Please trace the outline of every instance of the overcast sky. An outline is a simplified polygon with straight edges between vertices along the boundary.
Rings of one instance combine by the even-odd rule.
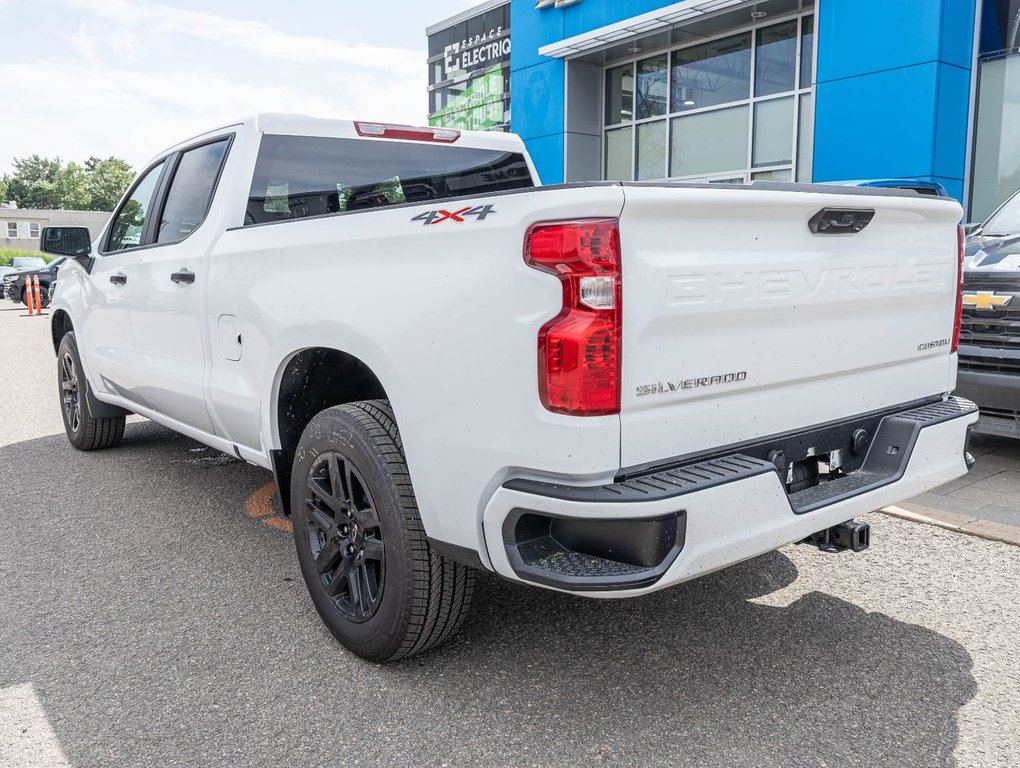
[[[9,171],[11,159],[36,153],[81,162],[90,155],[123,157],[137,167],[167,146],[236,117],[258,111],[284,111],[324,116],[424,124],[427,112],[426,26],[477,4],[477,0],[378,0],[363,3],[352,0],[162,0],[0,0],[0,82],[4,94],[0,111],[0,174]]]

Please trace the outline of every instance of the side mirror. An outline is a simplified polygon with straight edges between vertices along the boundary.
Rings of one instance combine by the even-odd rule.
[[[87,227],[44,227],[41,232],[40,241],[40,250],[47,253],[72,257],[88,257],[91,251],[91,233]]]
[[[977,223],[964,224],[964,233],[966,237],[970,237],[980,235],[982,230],[982,223]]]

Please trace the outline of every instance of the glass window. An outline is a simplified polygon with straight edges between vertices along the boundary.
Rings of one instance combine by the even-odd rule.
[[[755,96],[765,96],[793,90],[796,86],[797,21],[794,20],[758,30],[755,57]]]
[[[630,122],[633,118],[633,64],[622,66],[607,70],[606,93],[606,111],[605,120],[606,126],[625,122]]]
[[[130,195],[114,217],[110,232],[107,251],[117,251],[141,246],[146,217],[151,205],[156,186],[165,164],[164,160],[149,170],[135,186]]]
[[[672,111],[677,112],[748,99],[750,95],[751,35],[747,33],[674,52],[671,76]]]
[[[40,235],[40,224],[36,222],[30,222],[29,225],[29,233],[30,237],[34,238],[38,238]]]
[[[605,179],[610,180],[632,180],[631,160],[633,128],[628,127],[606,131]]]
[[[638,62],[637,77],[636,102],[636,119],[642,119],[665,115],[667,108],[668,85],[667,80],[668,56],[664,55]]]
[[[793,157],[793,118],[794,106],[793,97],[782,98],[759,102],[755,105],[755,119],[753,143],[753,167],[791,164]]]
[[[1013,235],[1020,234],[1020,193],[1013,196],[1007,203],[1000,208],[985,222],[984,233],[990,235]]]
[[[246,224],[263,223],[317,215],[367,209],[408,202],[413,203],[531,187],[533,183],[525,157],[518,153],[418,142],[268,135],[262,138],[245,216]]]
[[[810,183],[813,179],[813,153],[814,119],[813,94],[807,93],[800,96],[798,136],[797,175],[797,181]]]
[[[736,107],[673,118],[672,126],[670,176],[687,176],[718,173],[747,167],[748,120],[749,110],[747,104]]]
[[[660,179],[665,177],[666,155],[666,140],[667,124],[665,120],[641,124],[637,128],[637,156],[636,161],[637,169],[636,176],[637,180]]]
[[[799,88],[808,88],[813,84],[814,32],[813,16],[803,17],[802,24],[802,37],[800,67],[800,75]]]
[[[161,243],[173,243],[184,239],[202,223],[207,213],[215,185],[228,145],[228,139],[187,150],[181,156],[169,188],[155,240]]]
[[[787,182],[792,181],[792,169],[778,169],[769,171],[756,172],[752,174],[752,180],[759,181],[768,181]]]
[[[7,222],[7,237],[10,239],[18,239],[18,226],[17,222]]]
[[[977,110],[972,162],[971,221],[981,221],[991,214],[1000,204],[1020,186],[1020,143],[1017,139],[1017,124],[1020,113],[1020,55],[1014,55],[979,62]]]

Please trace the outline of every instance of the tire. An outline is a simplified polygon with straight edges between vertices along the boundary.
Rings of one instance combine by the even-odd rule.
[[[74,333],[69,331],[63,337],[58,348],[58,391],[65,430],[69,441],[75,448],[85,451],[113,448],[119,444],[124,434],[126,418],[122,416],[95,419],[89,414],[88,402],[89,384],[83,372]]]
[[[42,308],[48,308],[50,303],[50,297],[48,289],[40,287],[40,296],[39,296]],[[22,293],[21,301],[24,306],[28,307],[28,291],[26,288]]]
[[[301,570],[316,609],[331,633],[350,651],[370,661],[386,662],[421,654],[443,643],[457,631],[469,610],[475,583],[475,571],[431,551],[420,519],[396,423],[387,400],[371,400],[332,407],[317,414],[303,432],[296,453],[291,481],[291,503],[296,547]]]

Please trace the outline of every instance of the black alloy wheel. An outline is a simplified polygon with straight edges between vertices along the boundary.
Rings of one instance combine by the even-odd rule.
[[[58,388],[62,419],[69,442],[77,449],[87,451],[110,448],[119,444],[124,433],[126,419],[124,415],[94,417],[90,405],[91,389],[81,363],[74,332],[66,332],[62,338],[57,350]]]
[[[373,498],[361,474],[348,457],[336,452],[329,452],[319,456],[309,471],[306,481],[305,513],[307,522],[306,532],[310,553],[323,588],[341,614],[349,620],[358,623],[366,621],[375,614],[379,606],[385,580],[385,550],[382,539],[383,531]]]
[[[74,358],[68,349],[61,358],[60,373],[60,382],[62,394],[62,405],[66,424],[72,433],[78,433],[81,427],[81,409],[78,374]]]
[[[314,607],[333,636],[345,647],[362,658],[376,662],[389,662],[426,652],[452,637],[468,613],[476,579],[472,569],[433,551],[420,516],[395,416],[387,400],[363,400],[330,407],[316,414],[305,427],[295,449],[289,490],[296,549],[301,572]]]

